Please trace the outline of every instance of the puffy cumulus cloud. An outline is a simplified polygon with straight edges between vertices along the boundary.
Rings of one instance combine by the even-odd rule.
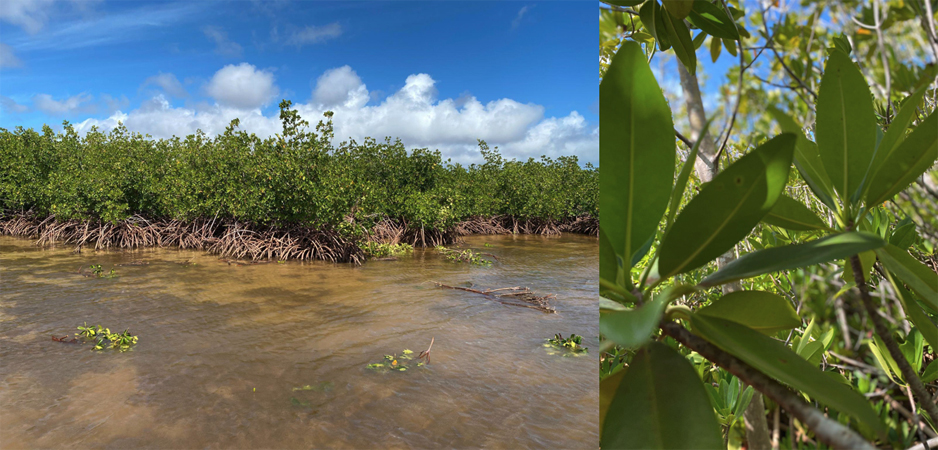
[[[189,96],[187,92],[174,74],[170,73],[161,73],[147,78],[141,86],[141,87],[153,86],[157,86],[170,96],[180,98]]]
[[[292,31],[286,41],[287,44],[301,47],[304,45],[321,43],[341,36],[343,31],[340,23],[333,23],[323,26],[307,26],[303,28]]]
[[[321,120],[324,111],[334,111],[335,143],[351,138],[361,142],[366,136],[381,140],[385,137],[400,138],[408,148],[422,148],[439,149],[445,157],[464,164],[481,161],[476,139],[486,140],[490,146],[498,146],[503,155],[509,158],[525,159],[544,155],[552,157],[575,154],[583,161],[598,162],[598,128],[575,111],[563,117],[544,117],[544,107],[534,104],[525,104],[506,98],[483,103],[471,95],[464,95],[457,99],[438,99],[434,80],[427,74],[410,75],[401,89],[375,104],[363,82],[351,68],[341,67],[328,71],[319,77],[310,102],[295,105],[301,116],[313,124]],[[221,101],[214,105],[175,107],[162,94],[127,114],[119,113],[105,120],[89,119],[75,127],[80,131],[85,131],[94,125],[104,128],[113,127],[119,119],[130,129],[160,138],[189,135],[199,129],[210,135],[221,134],[233,118],[240,118],[241,129],[264,137],[279,133],[283,129],[276,111],[265,117],[259,109],[249,109]]]
[[[321,105],[328,106],[342,105],[355,108],[363,106],[369,99],[369,94],[366,87],[356,72],[347,65],[342,67],[328,70],[318,78],[313,93],[313,101]]]
[[[266,105],[280,92],[274,81],[274,75],[270,72],[256,69],[256,67],[247,63],[242,63],[238,65],[228,65],[217,71],[206,87],[206,93],[222,105],[242,109],[252,109]]]
[[[32,102],[35,108],[47,114],[57,116],[62,116],[77,113],[92,113],[96,110],[95,105],[91,103],[93,98],[90,94],[83,93],[60,100],[55,100],[50,94],[38,94],[33,97]]]
[[[5,44],[0,43],[0,68],[13,68],[22,67],[22,62],[14,53],[11,47]]]
[[[0,95],[0,110],[6,113],[23,113],[29,111],[29,107],[18,103],[14,100],[12,98]]]

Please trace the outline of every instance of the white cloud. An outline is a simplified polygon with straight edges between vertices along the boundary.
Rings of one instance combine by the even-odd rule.
[[[94,112],[95,108],[93,104],[89,103],[94,99],[91,95],[83,93],[60,100],[54,100],[50,94],[39,94],[34,96],[32,100],[34,106],[39,110],[47,114],[60,116],[75,113],[89,113]]]
[[[48,18],[48,12],[54,0],[5,0],[0,3],[0,20],[2,20],[21,27],[29,33],[34,34],[40,31],[44,26]]]
[[[101,95],[101,100],[106,108],[109,114],[111,114],[122,109],[126,108],[130,103],[129,99],[126,96],[122,95],[119,98],[106,94]]]
[[[4,96],[0,95],[0,110],[10,113],[21,113],[26,112],[30,109],[28,106],[20,104],[11,98]]]
[[[166,93],[174,97],[181,98],[189,95],[174,74],[170,73],[163,73],[161,72],[157,75],[151,76],[145,80],[141,87],[155,85],[162,89]]]
[[[326,110],[334,111],[335,144],[351,138],[361,142],[366,136],[381,140],[385,137],[400,138],[407,147],[438,149],[447,157],[462,163],[480,162],[476,139],[482,139],[499,148],[506,157],[524,159],[544,155],[553,157],[574,154],[584,161],[598,162],[598,128],[587,123],[584,117],[574,111],[563,117],[544,117],[544,107],[536,104],[526,104],[505,98],[483,103],[467,93],[456,99],[438,99],[434,79],[425,73],[408,76],[404,86],[377,104],[368,104],[371,95],[358,75],[348,66],[328,70],[318,78],[310,103],[295,104],[301,116],[315,126]],[[257,106],[271,97],[263,91],[276,90],[271,74],[257,71],[253,66],[243,64],[239,66],[227,66],[218,72],[210,85],[226,94],[214,93],[219,104],[173,107],[162,94],[127,114],[119,113],[105,120],[89,119],[76,126],[79,131],[87,131],[93,124],[105,128],[113,127],[120,119],[129,129],[159,138],[188,135],[200,129],[210,135],[221,134],[232,119],[239,117],[242,129],[266,137],[282,131],[277,111],[265,117]],[[258,95],[247,93],[248,87],[255,88],[260,84],[266,85]],[[266,82],[249,81],[253,77],[268,77]],[[224,98],[228,94],[246,96],[250,98]]]
[[[526,5],[521,8],[518,13],[516,17],[512,20],[511,27],[512,30],[516,29],[520,26],[523,16],[532,8]]]
[[[14,54],[12,48],[6,44],[0,43],[0,68],[15,68],[20,67],[23,65],[21,60]]]
[[[339,37],[342,33],[342,26],[338,23],[333,23],[323,26],[307,26],[301,29],[295,30],[292,32],[286,42],[287,44],[294,45],[299,47],[304,45],[320,43],[332,39]]]
[[[242,47],[237,43],[232,41],[228,38],[227,33],[217,27],[205,26],[202,30],[205,35],[216,44],[215,52],[220,55],[234,57],[239,57],[242,53]]]
[[[274,75],[270,72],[255,69],[256,67],[247,63],[242,63],[238,65],[228,65],[217,71],[206,87],[206,93],[220,103],[226,106],[243,109],[257,108],[268,104],[280,91],[274,82]]]
[[[344,105],[348,107],[360,107],[365,105],[369,99],[369,94],[366,87],[360,78],[350,66],[345,66],[328,70],[318,78],[313,93],[313,101],[321,105],[328,106]]]

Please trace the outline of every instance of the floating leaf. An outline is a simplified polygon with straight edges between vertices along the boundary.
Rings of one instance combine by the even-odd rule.
[[[730,353],[769,376],[798,390],[803,392],[812,398],[856,419],[883,435],[885,429],[877,414],[866,399],[854,390],[836,381],[792,351],[782,343],[737,323],[731,321],[704,315],[694,314],[690,321],[694,332],[723,350]]]
[[[651,342],[636,354],[621,380],[610,403],[602,426],[600,447],[610,449],[723,449],[718,424],[706,392],[692,365],[679,353],[662,343]]]
[[[670,110],[638,43],[625,42],[615,56],[600,86],[600,158],[603,171],[600,180],[601,202],[604,214],[600,217],[601,227],[616,253],[630,260],[633,253],[654,234],[667,206],[674,176],[675,142]]]
[[[791,230],[802,231],[830,229],[818,216],[806,206],[800,202],[785,195],[781,195],[775,205],[763,219],[763,222],[772,225]]]
[[[743,255],[701,281],[700,286],[708,287],[763,274],[809,266],[841,259],[866,251],[882,247],[886,244],[879,236],[864,232],[847,232],[829,236],[802,244],[774,247]]]
[[[662,279],[697,268],[729,250],[750,232],[753,228],[773,207],[787,181],[796,137],[791,134],[782,134],[770,140],[732,164],[714,178],[682,211],[666,234],[659,249],[659,271],[662,275]]]
[[[835,189],[845,203],[855,201],[853,197],[860,187],[871,163],[875,148],[877,127],[870,90],[861,72],[846,53],[834,50],[828,58],[821,81],[817,101],[816,136],[820,157]]]
[[[778,295],[762,291],[738,291],[727,294],[705,307],[698,310],[697,314],[707,315],[733,321],[768,335],[773,335],[779,331],[791,329],[801,325],[801,320],[789,301]]]

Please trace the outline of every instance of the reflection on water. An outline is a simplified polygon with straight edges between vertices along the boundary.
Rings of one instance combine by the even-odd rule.
[[[598,248],[595,238],[574,235],[555,238],[531,236],[467,237],[468,245],[496,255],[500,261],[490,268],[450,263],[431,250],[390,262],[371,262],[361,266],[293,262],[243,266],[226,264],[209,254],[171,249],[72,253],[69,247],[41,250],[24,240],[0,236],[0,442],[3,448],[72,448],[76,444],[113,448],[159,447],[164,448],[467,448],[596,448],[598,444],[597,304]],[[431,280],[453,285],[470,282],[481,288],[524,286],[555,295],[556,315],[502,305],[471,293],[434,288]],[[130,330],[141,339],[133,351],[121,353],[53,342],[49,336],[73,334],[83,322]],[[405,372],[375,373],[365,366],[404,349],[424,351],[433,336],[432,364]],[[591,351],[587,356],[572,359],[548,355],[541,344],[555,333],[580,334]],[[149,261],[149,265],[116,267],[118,279],[93,279],[76,274],[80,267],[100,263],[105,270],[135,260]],[[292,390],[310,384],[311,390]]]

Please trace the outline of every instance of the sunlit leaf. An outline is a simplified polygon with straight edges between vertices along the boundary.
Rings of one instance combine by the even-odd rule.
[[[938,309],[938,274],[913,257],[906,251],[889,244],[876,250],[876,254],[885,267],[913,290],[926,304],[934,309]]]
[[[807,231],[812,230],[823,230],[829,228],[817,215],[802,203],[785,195],[781,195],[775,205],[763,219],[763,222],[772,225],[791,230]]]
[[[770,140],[732,164],[714,178],[681,212],[663,239],[659,252],[659,273],[665,278],[697,268],[727,251],[748,234],[752,229],[773,207],[787,181],[796,137],[791,134],[782,134]]]
[[[676,214],[684,195],[688,179],[693,170],[700,146],[703,140],[702,138],[698,138],[694,144],[687,158],[682,167],[675,184],[669,202],[669,207],[666,222],[666,227],[670,227]],[[712,116],[703,126],[702,131],[699,135],[705,136],[713,119]]]
[[[689,30],[683,22],[683,17],[675,17],[672,13],[667,10],[668,4],[685,3],[691,4],[688,2],[674,1],[667,4],[661,14],[670,44],[672,46],[677,57],[685,67],[689,73],[694,74],[696,70],[696,55],[695,50]],[[659,35],[662,31],[658,28]]]
[[[716,63],[721,53],[722,49],[722,41],[718,38],[711,38],[710,43],[710,50],[712,62]]]
[[[799,356],[781,342],[732,321],[702,315],[694,314],[690,321],[694,332],[723,350],[735,356],[769,376],[802,392],[814,399],[856,419],[880,433],[884,433],[884,427],[877,414],[866,399],[851,388],[839,383]]]
[[[883,165],[884,162],[905,139],[907,134],[907,129],[917,110],[928,87],[928,83],[924,83],[906,99],[904,104],[895,115],[882,139],[878,144],[869,172],[869,177],[875,175]],[[869,190],[869,184],[865,187]]]
[[[778,295],[762,291],[738,291],[727,294],[695,313],[733,321],[768,335],[773,335],[779,331],[790,329],[801,326],[801,320],[789,301]]]
[[[897,291],[900,302],[907,316],[913,325],[921,331],[924,338],[935,351],[938,351],[938,328],[925,313],[919,305],[912,293],[905,289],[901,284],[896,282],[887,270],[887,277],[895,290]]]
[[[877,128],[871,94],[865,79],[858,68],[844,52],[834,51],[828,58],[821,81],[817,100],[816,137],[820,158],[836,190],[845,202],[854,202],[853,196],[858,191],[870,165],[874,154]]]
[[[906,188],[934,164],[938,154],[938,125],[938,115],[933,111],[922,123],[884,159],[880,168],[871,178],[866,197],[866,205],[875,206],[891,198]]]
[[[636,354],[620,382],[605,417],[601,432],[600,448],[607,449],[723,449],[720,429],[706,392],[692,365],[679,353],[662,343],[651,342]]]
[[[795,149],[794,164],[816,197],[832,209],[836,209],[833,197],[834,191],[829,177],[819,156],[817,144],[807,139],[802,130],[791,117],[770,104],[766,109],[773,117],[784,132],[795,133],[798,137]]]
[[[675,142],[670,110],[639,45],[632,42],[624,42],[614,58],[600,86],[600,159],[603,171],[600,177],[600,188],[603,213],[600,218],[601,228],[606,232],[610,245],[629,262],[633,253],[654,234],[667,206],[674,176]]]
[[[802,244],[774,247],[741,256],[701,281],[700,286],[712,286],[763,274],[792,269],[843,259],[858,253],[883,247],[886,243],[879,236],[864,232],[847,232],[829,236]]]
[[[693,8],[687,17],[688,21],[711,36],[734,40],[739,40],[739,34],[736,27],[733,22],[719,6],[704,0],[697,0],[693,2]]]

